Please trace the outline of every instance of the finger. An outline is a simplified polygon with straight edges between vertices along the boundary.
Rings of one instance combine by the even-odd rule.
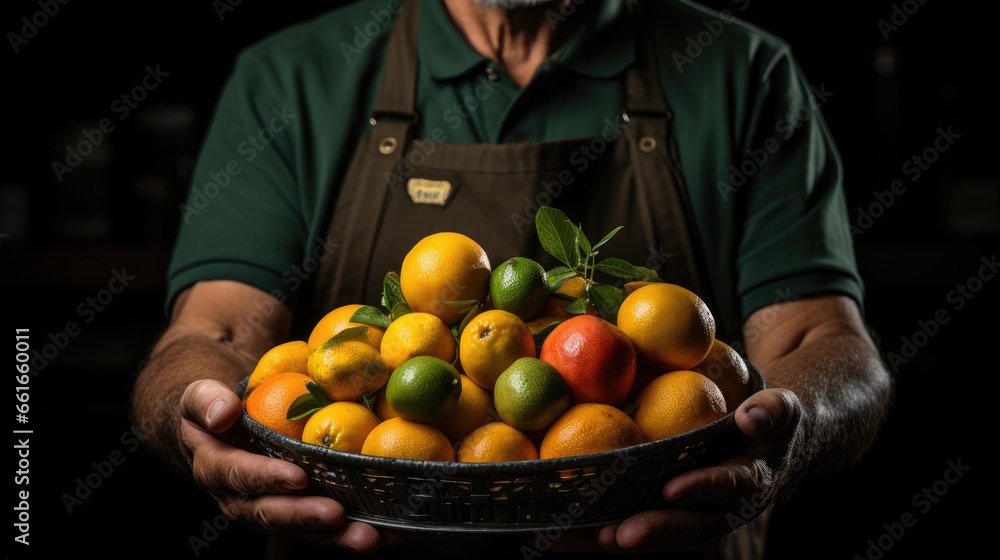
[[[708,550],[731,531],[726,522],[724,511],[716,509],[667,509],[641,512],[623,521],[614,531],[614,543],[622,552],[631,553],[659,550]]]
[[[242,404],[239,397],[235,393],[220,382],[213,380],[199,380],[192,383],[186,387],[180,402],[181,417],[212,433],[220,433],[232,427],[239,418],[242,412]]]
[[[182,434],[185,442],[192,451],[192,475],[199,486],[216,495],[239,494],[249,496],[266,493],[279,494],[304,489],[309,482],[307,473],[293,463],[236,448],[215,438],[215,436],[204,432],[182,420]]]
[[[793,430],[801,418],[802,410],[800,402],[794,393],[786,389],[767,389],[752,395],[739,406],[734,415],[736,423],[742,433],[755,440],[761,440],[787,434]]]
[[[707,505],[720,505],[734,500],[738,497],[750,495],[770,481],[770,470],[764,460],[743,456],[712,466],[683,473],[669,480],[664,486],[662,495],[665,500],[673,504],[687,506],[700,504]]]

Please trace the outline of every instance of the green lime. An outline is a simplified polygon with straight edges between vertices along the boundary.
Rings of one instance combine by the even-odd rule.
[[[549,291],[546,270],[537,262],[524,257],[512,257],[497,266],[490,275],[489,290],[490,299],[494,308],[510,312],[527,321],[537,317],[547,302]]]
[[[533,431],[547,429],[570,405],[570,394],[568,386],[559,372],[550,364],[534,357],[524,357],[516,360],[498,377],[494,390],[494,405],[500,418],[508,424],[524,431]]]
[[[448,362],[436,357],[423,355],[411,358],[405,361],[392,372],[386,384],[386,402],[399,416],[407,420],[425,423],[439,422],[447,418],[456,408],[462,389],[460,375],[456,368]]]

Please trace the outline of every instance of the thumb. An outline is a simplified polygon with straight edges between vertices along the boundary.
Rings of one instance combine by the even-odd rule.
[[[210,432],[219,433],[226,431],[239,419],[242,412],[242,404],[240,398],[233,390],[216,380],[197,380],[187,386],[181,398],[180,405],[182,417]]]
[[[741,404],[734,415],[736,423],[740,431],[752,439],[768,439],[783,433],[793,430],[798,423],[802,413],[802,406],[797,396],[790,390],[780,388],[764,389],[752,395]]]

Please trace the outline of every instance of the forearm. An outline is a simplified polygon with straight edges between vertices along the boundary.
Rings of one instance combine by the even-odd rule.
[[[180,452],[180,399],[186,388],[193,380],[214,379],[233,387],[252,370],[254,363],[250,355],[235,348],[230,342],[215,339],[199,334],[183,334],[163,339],[154,349],[134,385],[130,405],[135,433],[151,452],[173,468],[185,473],[189,470],[186,459]]]
[[[812,332],[796,349],[764,366],[769,387],[782,387],[793,391],[803,405],[803,416],[792,455],[787,458],[787,468],[795,472],[787,474],[799,479],[830,473],[851,465],[861,458],[874,442],[887,414],[893,395],[891,378],[876,348],[863,336],[848,332]]]
[[[894,396],[894,381],[881,356],[855,303],[843,296],[827,296],[782,303],[760,310],[748,319],[744,331],[748,346],[748,357],[761,371],[769,388],[788,389],[797,401],[792,407],[801,414],[774,484],[774,492],[788,492],[801,480],[835,472],[857,462],[871,446],[884,422]]]

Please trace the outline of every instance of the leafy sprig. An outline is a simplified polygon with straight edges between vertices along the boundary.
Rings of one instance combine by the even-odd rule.
[[[543,249],[563,264],[547,271],[550,289],[554,291],[570,278],[581,277],[586,281],[585,295],[569,303],[562,309],[575,314],[586,313],[591,304],[599,315],[605,319],[614,322],[619,308],[624,298],[624,291],[616,286],[596,281],[594,277],[597,272],[613,277],[628,280],[657,282],[662,281],[655,270],[633,264],[623,259],[610,257],[598,260],[600,249],[612,239],[624,226],[619,226],[607,233],[595,244],[591,244],[581,225],[576,225],[560,210],[547,206],[539,209],[535,219],[537,235]]]

